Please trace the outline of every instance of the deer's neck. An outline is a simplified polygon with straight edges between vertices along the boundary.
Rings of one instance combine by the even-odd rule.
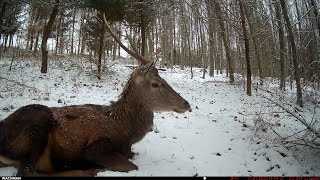
[[[127,87],[123,93],[122,94],[119,100],[112,105],[112,111],[116,114],[114,115],[118,118],[120,124],[121,122],[125,127],[128,133],[130,139],[130,143],[133,144],[139,141],[145,136],[147,132],[151,131],[153,126],[153,116],[154,118],[153,111],[152,111],[145,107],[141,101],[140,102],[141,98],[136,95],[132,89],[133,88]]]

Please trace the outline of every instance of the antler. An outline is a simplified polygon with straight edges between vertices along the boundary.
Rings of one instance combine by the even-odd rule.
[[[115,33],[114,33],[112,29],[108,23],[106,19],[105,14],[103,14],[103,18],[104,22],[105,23],[108,30],[111,35],[122,48],[129,54],[138,60],[143,64],[145,65],[146,64],[150,63],[151,61],[144,57],[140,54],[134,52],[129,49],[124,45],[122,43]]]

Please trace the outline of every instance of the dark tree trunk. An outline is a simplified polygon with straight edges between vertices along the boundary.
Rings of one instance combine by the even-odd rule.
[[[285,52],[286,52],[285,48],[285,44],[284,33],[281,21],[282,19],[281,17],[279,3],[277,2],[275,2],[275,9],[276,17],[278,24],[279,43],[280,47],[279,53],[280,55],[280,88],[281,90],[285,90],[285,72],[284,68],[285,62]]]
[[[313,8],[313,11],[316,19],[317,25],[319,32],[319,36],[320,34],[320,16],[318,12],[318,8],[317,5],[314,0],[310,0],[310,3]]]
[[[55,3],[55,5],[53,9],[49,20],[47,24],[44,28],[43,34],[41,47],[42,55],[42,60],[41,73],[47,73],[48,58],[47,41],[49,37],[50,31],[51,33],[52,26],[58,12],[59,0],[56,0]]]
[[[71,41],[71,54],[74,54],[74,36],[75,22],[75,18],[76,12],[74,11],[72,24],[72,28]]]
[[[258,22],[257,17],[253,12],[253,11],[250,6],[246,5],[244,7],[244,11],[246,15],[247,19],[251,18],[250,17],[254,18],[250,21],[249,19],[248,22],[251,33],[253,42],[253,46],[257,61],[258,66],[258,70],[260,79],[261,80],[265,79],[264,71],[262,65],[261,51],[258,45],[258,42],[259,40],[257,35],[253,35],[257,30],[258,29],[257,26],[259,25]],[[256,6],[255,4],[254,6]]]
[[[34,48],[34,53],[37,53],[38,47],[38,43],[40,34],[40,30],[39,32],[38,30],[35,43]]]
[[[4,52],[6,52],[7,48],[8,36],[9,35],[5,35],[4,49]]]
[[[242,4],[241,0],[239,0],[240,12],[241,21],[243,32],[244,39],[245,45],[245,51],[246,61],[247,79],[247,95],[251,96],[252,95],[251,88],[251,83],[252,85],[251,78],[251,73],[250,58],[250,54],[249,43],[248,34],[246,26],[245,16],[243,4]]]
[[[280,0],[280,4],[282,9],[284,20],[285,18],[286,25],[288,32],[288,37],[291,45],[293,64],[294,68],[294,72],[297,89],[297,101],[298,105],[302,107],[303,105],[302,91],[301,87],[300,78],[300,70],[297,56],[295,40],[294,41],[294,36],[287,10],[285,1],[284,0]]]
[[[145,57],[145,53],[146,41],[146,25],[145,20],[143,16],[141,16],[141,28],[140,26],[141,30],[141,55]]]
[[[213,4],[211,0],[206,0],[207,8],[208,21],[209,43],[209,59],[210,65],[209,76],[212,77],[214,76],[214,60],[215,51],[214,30],[215,22],[214,24],[213,8]]]
[[[7,3],[5,0],[3,3],[3,0],[1,0],[0,5],[2,5],[0,13],[0,33],[1,31],[1,29],[3,21],[3,17],[5,13],[6,9]],[[1,57],[1,48],[0,50],[0,59]],[[1,41],[1,33],[0,34],[0,43]]]
[[[13,34],[10,34],[9,37],[9,45],[8,46],[9,48],[12,47],[13,43]]]
[[[34,33],[33,31],[31,35],[30,38],[30,43],[29,50],[32,51],[34,39],[34,34],[33,33]]]
[[[55,51],[55,55],[59,54],[58,53],[58,49],[59,45],[60,41],[59,43],[60,34],[60,30],[62,18],[62,14],[60,13],[58,21],[58,24],[56,30],[56,38]]]
[[[101,24],[100,39],[99,49],[98,60],[98,79],[101,79],[101,66],[102,58],[104,43],[104,38],[105,28],[105,24],[103,20],[103,16],[101,13],[101,21],[102,19]]]
[[[6,7],[8,3],[5,1],[2,3],[2,5],[0,13],[0,31],[2,26],[3,20],[3,19],[6,9]]]
[[[226,31],[222,17],[222,14],[221,9],[219,3],[218,3],[214,1],[214,5],[217,17],[219,19],[219,23],[222,37],[223,39],[226,55],[228,65],[229,75],[229,80],[232,85],[234,82],[234,70],[233,63],[231,57],[230,49],[229,44],[229,39],[227,34]]]
[[[60,14],[61,18],[61,19],[59,27],[60,31],[59,29],[60,33],[59,34],[59,53],[62,54],[64,53],[64,43],[65,45],[64,36],[64,32],[61,28],[61,25],[65,23],[65,20],[62,13]]]

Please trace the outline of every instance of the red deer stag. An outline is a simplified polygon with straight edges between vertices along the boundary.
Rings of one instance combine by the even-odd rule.
[[[148,60],[142,56],[127,49],[114,34],[105,20],[106,26],[112,35],[121,46],[131,55],[140,60],[143,65],[134,70],[117,102],[113,102],[110,106],[88,104],[49,108],[41,105],[31,105],[20,108],[0,123],[0,165],[16,165],[18,168],[17,176],[50,175],[64,175],[68,176],[87,175],[93,175],[97,172],[96,169],[106,169],[125,172],[138,169],[137,166],[128,160],[134,155],[131,149],[131,145],[139,141],[151,130],[153,125],[154,111],[174,111],[178,113],[182,113],[191,109],[189,103],[170,87],[165,80],[160,77],[154,63]]]

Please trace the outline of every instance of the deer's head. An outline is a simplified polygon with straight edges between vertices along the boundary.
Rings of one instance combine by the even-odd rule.
[[[103,15],[103,19],[108,30],[111,35],[115,40],[126,52],[140,61],[143,65],[134,70],[131,76],[131,83],[129,88],[133,88],[135,99],[139,101],[142,105],[149,109],[153,111],[174,111],[180,113],[190,110],[190,106],[188,102],[183,98],[167,84],[167,82],[159,76],[158,71],[155,66],[155,62],[152,62],[136,52],[132,51],[122,44],[120,40],[113,31],[109,25],[106,20],[105,15]]]
[[[155,66],[153,62],[146,65],[138,67],[139,68],[135,69],[131,76],[131,80],[132,86],[135,90],[135,95],[137,96],[137,100],[143,105],[147,108],[153,111],[173,111],[178,113],[182,113],[188,111],[190,107],[189,103],[176,92],[172,88],[164,79],[159,76],[158,71]]]

